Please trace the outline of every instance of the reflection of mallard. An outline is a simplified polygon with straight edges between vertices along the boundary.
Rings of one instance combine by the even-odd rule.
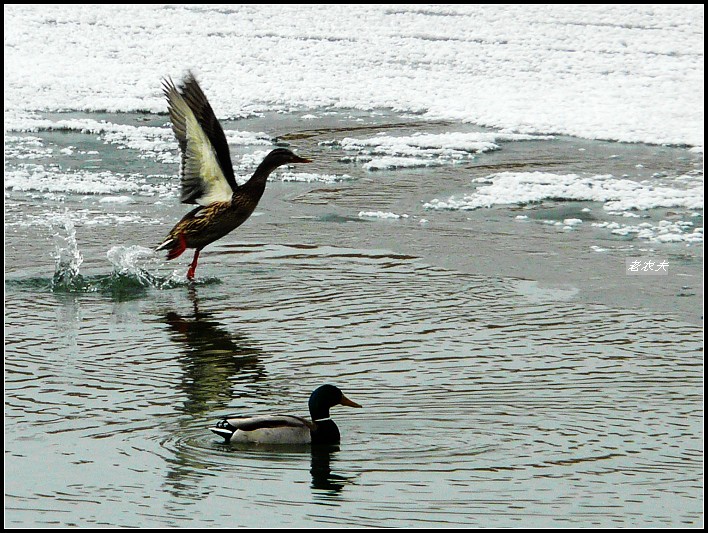
[[[245,418],[227,418],[220,421],[211,431],[223,437],[228,442],[248,442],[270,444],[337,444],[340,440],[340,434],[337,426],[330,417],[329,408],[339,404],[352,407],[362,406],[350,400],[336,387],[332,385],[323,385],[315,390],[310,397],[309,406],[312,422],[300,417],[288,415],[270,415]]]
[[[164,80],[164,92],[168,100],[169,113],[181,153],[181,203],[200,205],[180,220],[156,250],[168,249],[167,259],[175,259],[188,248],[195,248],[195,254],[187,275],[188,279],[193,279],[201,249],[226,235],[246,221],[254,211],[264,191],[268,175],[279,166],[292,163],[306,163],[311,161],[298,156],[286,149],[280,148],[269,153],[246,183],[240,186],[236,183],[226,137],[207,99],[193,75],[189,73],[179,89],[169,80]]]
[[[335,445],[329,445],[325,446],[313,446],[311,449],[311,467],[310,471],[312,478],[311,488],[321,491],[327,491],[328,494],[335,494],[340,492],[351,480],[344,476],[332,472],[332,468],[331,463],[333,463],[335,454],[339,451],[339,446]]]

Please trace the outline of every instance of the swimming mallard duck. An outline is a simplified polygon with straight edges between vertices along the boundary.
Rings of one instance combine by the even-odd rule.
[[[181,203],[200,205],[180,220],[156,250],[168,249],[167,259],[171,260],[181,255],[186,248],[195,248],[195,254],[187,275],[188,279],[193,280],[200,251],[209,244],[223,237],[246,221],[254,211],[264,191],[269,174],[279,166],[292,163],[306,163],[311,161],[282,148],[275,149],[268,154],[248,181],[239,187],[236,182],[225,135],[207,99],[193,75],[189,73],[178,90],[170,78],[163,81],[163,89],[168,101],[169,113],[181,153]]]
[[[324,385],[317,388],[311,395],[309,401],[309,409],[312,422],[300,417],[288,415],[269,415],[246,418],[226,418],[218,422],[215,427],[208,428],[213,432],[221,436],[228,442],[274,444],[337,444],[340,440],[340,434],[337,426],[330,417],[329,409],[336,405],[342,405],[361,408],[360,405],[346,398],[338,387],[331,385]]]

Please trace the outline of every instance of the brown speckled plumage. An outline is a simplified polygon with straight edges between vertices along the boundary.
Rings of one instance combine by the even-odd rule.
[[[167,259],[177,258],[187,248],[195,248],[195,255],[187,275],[188,279],[193,279],[201,249],[226,235],[246,221],[254,211],[264,191],[268,175],[276,168],[285,164],[310,162],[281,147],[270,152],[245,184],[238,186],[235,180],[226,137],[203,92],[191,72],[178,89],[171,80],[164,80],[164,92],[168,100],[169,113],[181,153],[181,202],[189,204],[201,204],[180,220],[156,250],[167,249]]]

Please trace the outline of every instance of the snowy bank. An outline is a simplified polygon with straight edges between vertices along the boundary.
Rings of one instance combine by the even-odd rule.
[[[261,110],[313,109],[331,107],[367,109],[384,108],[423,114],[427,118],[458,120],[523,133],[545,133],[634,142],[703,145],[703,5],[532,5],[449,5],[445,6],[401,5],[247,5],[219,6],[179,5],[5,5],[5,108],[6,112],[80,110],[166,112],[159,79],[168,75],[178,79],[187,69],[194,69],[220,118],[235,117]]]

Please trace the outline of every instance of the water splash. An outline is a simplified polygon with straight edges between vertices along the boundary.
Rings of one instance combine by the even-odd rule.
[[[169,276],[158,275],[157,271],[162,262],[154,250],[137,245],[130,246],[114,246],[107,253],[107,257],[113,266],[114,271],[111,276],[111,280],[116,287],[149,287],[163,290],[183,286],[197,284],[209,284],[220,281],[215,278],[204,278],[193,281],[187,280],[184,272],[175,269]]]
[[[109,274],[97,274],[87,275],[80,272],[84,259],[77,240],[76,229],[71,214],[67,211],[59,219],[65,231],[58,230],[54,237],[55,249],[53,256],[55,260],[55,270],[51,279],[40,277],[13,279],[6,280],[6,285],[22,289],[39,290],[48,290],[55,293],[99,293],[119,301],[143,297],[151,289],[163,290],[196,285],[209,285],[222,282],[217,278],[211,277],[191,281],[186,279],[185,272],[176,269],[166,276],[159,273],[162,261],[152,249],[136,245],[126,246],[113,246],[105,254],[113,269]]]
[[[150,267],[150,260],[154,258],[153,250],[136,245],[130,246],[113,246],[106,254],[107,258],[113,267],[112,273],[101,282],[101,292],[109,294],[115,299],[121,300],[138,297],[145,294],[148,289],[152,287],[159,288],[162,284],[162,280],[148,271]]]
[[[64,222],[64,228],[68,236],[64,237],[58,234],[55,235],[55,271],[52,280],[51,286],[52,290],[65,290],[69,291],[78,289],[80,290],[85,284],[83,278],[79,272],[81,264],[83,263],[83,256],[79,250],[76,238],[76,231],[72,219],[65,213]]]
[[[155,285],[156,279],[147,269],[154,262],[155,256],[154,250],[137,245],[131,246],[115,246],[108,250],[106,254],[109,261],[113,266],[113,275],[132,277],[147,285]]]

